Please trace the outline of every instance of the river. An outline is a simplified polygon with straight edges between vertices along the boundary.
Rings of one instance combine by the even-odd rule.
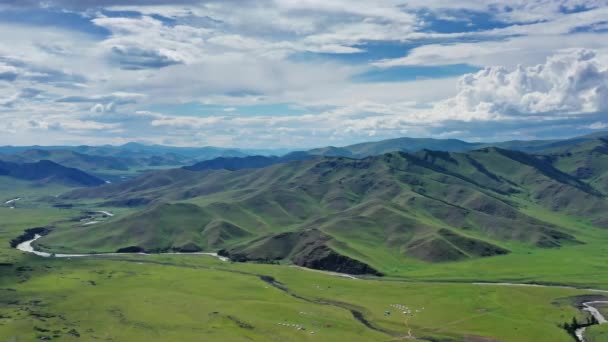
[[[22,199],[20,198],[15,198],[10,200],[9,200],[5,202],[5,205],[9,205],[13,204],[18,201]]]
[[[80,254],[61,254],[57,253],[53,254],[45,252],[40,251],[36,251],[32,245],[32,243],[43,236],[36,234],[33,239],[23,242],[17,245],[15,248],[24,252],[31,253],[43,257],[69,258],[82,257],[102,256],[117,255],[125,255],[129,254],[146,255],[164,254],[171,255],[183,254],[186,255],[204,255],[211,256],[217,258],[222,261],[229,261],[227,257],[220,256],[216,253],[197,252],[189,253],[174,252],[160,253],[156,253],[152,254],[148,253],[102,253]]]
[[[608,304],[608,301],[593,301],[587,302],[582,303],[584,311],[588,311],[598,322],[598,324],[603,324],[608,323],[606,319],[602,314],[596,307],[592,306],[592,304]],[[576,330],[575,334],[579,342],[585,342],[584,333],[587,327],[583,327]]]
[[[43,257],[69,258],[82,257],[121,255],[135,254],[140,255],[155,255],[147,253],[105,253],[83,254],[53,254],[35,250],[32,243],[43,236],[36,234],[33,239],[21,243],[16,246],[16,249]],[[473,285],[486,286],[510,286],[533,287],[558,288],[582,290],[592,292],[608,293],[608,290],[594,289],[582,289],[571,286],[516,283],[502,282],[498,283],[484,282],[474,282]],[[593,304],[608,304],[608,301],[590,301],[582,303],[584,311],[589,312],[598,322],[598,324],[604,324],[608,322],[602,314]],[[222,261],[229,261],[228,258],[220,256],[216,253],[192,252],[194,253],[167,252],[169,253],[156,253],[159,254],[166,254],[171,255],[175,254],[194,255],[205,255],[215,257]],[[575,334],[579,342],[585,342],[584,333],[587,328],[583,327],[576,330]],[[345,277],[352,279],[360,279],[352,275],[340,274],[340,273],[315,270],[331,275]]]

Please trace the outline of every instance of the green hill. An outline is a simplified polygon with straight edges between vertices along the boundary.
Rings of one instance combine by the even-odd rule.
[[[402,137],[402,138],[389,139],[380,141],[360,143],[343,147],[331,147],[319,148],[308,151],[310,154],[328,156],[353,157],[358,157],[358,158],[383,154],[396,151],[413,152],[425,149],[453,152],[460,152],[469,151],[484,146],[484,144],[478,143],[471,143],[455,139],[439,139]]]
[[[251,260],[267,262],[288,262],[307,267],[356,273],[382,273],[393,263],[422,262],[447,262],[509,254],[513,248],[552,248],[580,244],[572,230],[536,217],[528,208],[537,208],[586,218],[598,226],[608,226],[605,215],[608,204],[602,192],[591,183],[555,166],[550,158],[497,148],[486,148],[465,153],[443,152],[425,150],[414,153],[397,152],[363,159],[325,158],[276,164],[265,168],[233,171],[221,170],[194,171],[179,169],[154,172],[119,184],[111,184],[93,189],[79,189],[63,195],[60,200],[67,203],[84,199],[97,201],[105,205],[133,206],[148,205],[143,210],[116,220],[84,228],[78,227],[51,234],[40,240],[40,246],[53,251],[113,251],[130,248],[148,251],[218,250],[236,260]]]
[[[608,194],[608,139],[600,138],[564,148],[552,149],[544,153],[543,157],[557,168],[570,175],[578,178],[606,194]]]
[[[228,157],[230,158],[220,157],[209,160],[199,162],[193,165],[182,167],[185,169],[193,171],[214,170],[218,170],[222,169],[234,171],[237,170],[253,168],[261,168],[280,163],[283,163],[291,161],[312,159],[318,156],[303,152],[292,152],[280,157],[274,156],[264,156],[260,155],[241,157]]]
[[[48,160],[43,160],[33,163],[16,163],[0,161],[0,176],[6,176],[18,179],[32,181],[38,184],[44,184],[49,183],[80,187],[81,186],[90,187],[105,184],[105,181],[80,170],[75,168],[69,168],[58,164]]]

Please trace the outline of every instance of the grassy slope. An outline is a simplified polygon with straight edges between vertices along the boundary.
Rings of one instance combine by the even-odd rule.
[[[152,203],[146,211],[105,224],[54,233],[40,240],[41,246],[57,251],[114,251],[119,248],[136,245],[152,250],[174,249],[186,244],[193,244],[203,249],[234,248],[239,253],[261,254],[245,242],[263,236],[289,231],[317,229],[332,237],[326,245],[344,255],[362,261],[387,274],[400,275],[426,268],[428,261],[455,261],[495,254],[502,250],[512,251],[514,255],[500,258],[517,260],[532,252],[548,256],[552,253],[534,247],[557,247],[576,246],[584,240],[593,241],[593,229],[572,229],[567,220],[551,220],[550,210],[589,215],[591,219],[598,219],[607,202],[587,184],[552,167],[550,163],[524,154],[490,148],[465,154],[424,151],[414,154],[395,153],[363,160],[333,159],[289,163],[258,170],[193,172],[181,169],[159,172],[120,184],[115,184],[92,190],[78,190],[62,198],[69,202],[81,197],[112,204]],[[224,237],[220,243],[210,244],[204,227],[214,220],[220,220],[245,232],[241,234],[219,231]],[[175,203],[188,202],[197,206],[169,205],[154,205],[165,202]],[[462,264],[482,264],[487,261],[468,261]],[[268,250],[261,243],[261,251]]]
[[[549,160],[559,169],[567,173],[582,179],[604,193],[608,193],[608,140],[603,139],[589,141],[573,146],[546,151],[543,155]]]
[[[83,206],[72,210],[51,209],[44,201],[36,201],[33,192],[20,209],[0,209],[4,219],[0,224],[0,241],[2,261],[13,263],[0,268],[0,336],[9,339],[31,340],[38,337],[58,335],[58,340],[77,340],[84,341],[104,339],[142,341],[146,340],[167,341],[177,340],[268,341],[274,340],[299,341],[319,340],[326,341],[376,341],[393,340],[391,336],[369,329],[354,319],[347,309],[356,309],[380,329],[404,333],[411,327],[413,335],[453,341],[469,341],[482,337],[505,341],[570,341],[570,337],[556,326],[576,316],[580,319],[584,316],[570,304],[569,297],[586,293],[581,290],[526,288],[394,281],[350,280],[292,267],[221,262],[210,257],[168,255],[81,259],[42,259],[8,248],[8,241],[26,227],[54,224],[58,232],[68,227],[58,222],[79,215],[80,211],[100,208]],[[273,276],[294,294],[313,302],[295,298],[262,281],[258,274]],[[399,304],[423,311],[410,318],[406,328],[404,318],[391,304]],[[306,332],[283,326],[281,321],[306,326]],[[314,302],[337,302],[343,308]],[[129,213],[116,211],[115,221]],[[463,263],[448,263],[441,266],[447,268]],[[545,271],[561,272],[554,266]],[[391,310],[391,316],[383,316],[385,310]],[[505,260],[500,257],[480,260]]]

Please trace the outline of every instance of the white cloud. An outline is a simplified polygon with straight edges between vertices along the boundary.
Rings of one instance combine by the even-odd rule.
[[[121,125],[117,123],[104,123],[92,121],[71,120],[67,121],[58,121],[51,123],[47,123],[47,128],[53,130],[78,131],[90,131],[109,130],[119,128]]]
[[[57,99],[56,102],[77,103],[82,103],[111,102],[121,104],[134,103],[145,98],[147,96],[139,93],[119,92],[114,92],[114,93],[103,95],[81,96],[82,95],[68,96],[62,97]]]
[[[433,66],[452,64],[467,64],[485,67],[486,66],[502,65],[508,67],[513,67],[519,64],[525,65],[542,63],[548,57],[566,48],[577,49],[585,48],[603,52],[607,52],[607,46],[602,35],[585,33],[565,35],[553,35],[540,37],[532,36],[518,36],[502,40],[483,41],[472,43],[432,44],[425,45],[415,48],[405,57],[379,60],[373,63],[376,67],[414,66],[418,65]],[[605,58],[602,54],[601,58]]]
[[[596,122],[586,126],[584,127],[590,129],[595,130],[602,130],[608,128],[608,123],[602,122]]]
[[[219,143],[237,145],[246,140],[255,146],[275,145],[306,146],[403,135],[472,136],[478,133],[458,123],[490,123],[507,119],[527,125],[530,120],[578,118],[580,114],[605,109],[605,72],[608,60],[605,26],[608,2],[597,0],[495,0],[489,1],[411,0],[350,1],[346,0],[178,1],[159,0],[143,1],[111,0],[101,2],[54,0],[51,5],[81,14],[94,30],[106,29],[109,34],[87,34],[86,21],[64,29],[27,23],[0,23],[0,129],[5,132],[0,139],[14,141],[39,136],[40,131],[55,141],[123,142],[127,140],[170,141],[181,144]],[[441,66],[447,64],[468,64],[490,68],[457,81],[457,77],[414,81],[365,83],[355,81],[354,75],[399,66]],[[471,12],[502,22],[501,28],[466,30],[450,33],[430,32],[435,17],[454,21],[460,28],[472,19]],[[246,106],[282,104],[279,108],[299,107],[298,112],[269,113]],[[179,116],[141,111],[182,105]],[[596,50],[595,56],[559,52],[565,48],[583,48]],[[219,113],[196,113],[193,103],[213,105]],[[588,116],[573,127],[590,127],[604,119]],[[37,0],[13,1],[11,6],[39,8]],[[127,16],[111,11],[125,9],[143,13]],[[318,53],[342,54],[341,58],[328,59]],[[117,5],[104,12],[99,8]],[[401,58],[393,58],[402,49]]]
[[[189,117],[162,116],[162,117],[152,120],[151,123],[152,126],[163,126],[175,128],[197,129],[221,122],[225,118],[219,117]]]
[[[23,88],[14,94],[6,98],[0,100],[0,106],[11,107],[20,101],[34,98],[38,96],[42,91],[38,89],[30,88]]]
[[[594,52],[590,50],[569,50],[549,57],[545,63],[527,67],[519,66],[510,71],[504,67],[489,67],[476,73],[463,76],[459,82],[459,94],[440,103],[433,108],[435,113],[447,119],[473,120],[475,119],[488,120],[521,115],[538,114],[549,116],[600,112],[608,110],[608,65],[601,63]]]

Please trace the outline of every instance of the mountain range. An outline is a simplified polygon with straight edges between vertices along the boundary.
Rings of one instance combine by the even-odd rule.
[[[405,137],[378,141],[376,142],[367,142],[341,147],[327,147],[309,150],[308,153],[316,155],[331,156],[339,156],[360,158],[370,156],[397,151],[409,152],[413,152],[425,149],[450,152],[463,152],[470,151],[487,147],[495,147],[532,153],[540,152],[540,151],[576,145],[583,142],[608,137],[608,132],[598,132],[598,133],[566,139],[540,140],[517,140],[498,142],[470,142],[454,139],[445,139],[413,138]]]
[[[598,135],[560,141],[530,142],[525,148],[534,153],[523,152],[523,143],[508,142],[501,144],[519,148],[483,147],[469,151],[437,151],[425,149],[414,152],[398,151],[358,158],[321,156],[307,151],[294,160],[243,158],[240,163],[232,158],[199,164],[192,167],[157,171],[119,183],[75,190],[61,196],[57,201],[67,203],[82,200],[95,201],[105,206],[125,206],[135,208],[135,212],[107,223],[58,231],[40,240],[38,247],[58,252],[163,251],[218,251],[236,261],[287,262],[302,266],[349,273],[384,274],[392,265],[413,262],[447,262],[509,254],[515,248],[557,248],[582,243],[570,228],[547,221],[541,213],[545,212],[586,219],[598,227],[608,227],[608,152],[608,140]],[[384,143],[348,149],[357,156],[386,148]]]
[[[287,151],[283,149],[273,150],[258,150],[236,149],[207,146],[203,147],[182,147],[158,145],[149,145],[132,142],[116,146],[112,145],[92,146],[85,145],[75,146],[66,145],[60,146],[0,146],[0,155],[19,154],[31,150],[40,150],[49,151],[58,150],[67,151],[94,156],[101,156],[123,158],[137,158],[169,155],[189,162],[212,159],[219,157],[241,157],[254,154],[269,155],[286,153]]]
[[[585,218],[598,227],[608,227],[608,219],[604,214],[608,208],[608,133],[598,134],[563,140],[514,141],[489,144],[450,140],[403,138],[338,147],[331,147],[288,153],[281,156],[247,155],[243,152],[210,148],[195,149],[129,144],[118,147],[76,147],[88,154],[69,149],[25,149],[0,156],[0,175],[44,183],[56,183],[85,188],[74,190],[55,199],[58,205],[84,200],[106,206],[131,207],[132,213],[106,223],[57,231],[38,242],[40,248],[58,252],[171,251],[216,251],[237,261],[288,262],[307,267],[350,273],[383,274],[393,263],[422,262],[446,262],[508,254],[519,245],[534,248],[557,248],[581,243],[571,230],[534,213],[538,210]],[[206,158],[202,151],[227,154],[179,168],[150,171],[138,177],[111,184],[83,171],[108,170],[122,171],[151,165],[154,159],[174,157],[176,167],[193,158]]]
[[[342,147],[331,146],[307,150],[287,152],[283,149],[256,150],[252,149],[231,149],[215,147],[177,147],[158,145],[146,145],[133,142],[118,146],[107,145],[101,146],[0,146],[0,160],[17,163],[29,163],[45,160],[49,160],[68,167],[78,168],[99,177],[116,181],[132,177],[132,170],[144,170],[148,168],[181,166],[191,170],[219,169],[234,170],[263,167],[288,161],[310,159],[324,156],[360,158],[398,151],[413,152],[425,149],[450,152],[465,152],[492,146],[496,147],[533,153],[546,150],[576,145],[582,142],[608,137],[608,131],[595,134],[562,140],[548,140],[514,141],[487,143],[475,143],[452,139],[400,138],[361,143]]]
[[[402,138],[363,143],[341,147],[335,147],[331,146],[303,151],[290,152],[280,157],[259,155],[243,157],[219,157],[214,159],[202,161],[190,166],[185,166],[184,169],[199,171],[203,170],[224,169],[231,171],[250,168],[258,168],[289,161],[311,159],[324,156],[337,157],[362,158],[398,151],[411,152],[422,150],[432,150],[450,152],[463,152],[490,147],[496,147],[532,153],[576,145],[588,141],[595,141],[602,138],[608,138],[608,133],[603,132],[595,134],[562,140],[513,141],[490,143],[472,143],[454,139],[440,139]]]

